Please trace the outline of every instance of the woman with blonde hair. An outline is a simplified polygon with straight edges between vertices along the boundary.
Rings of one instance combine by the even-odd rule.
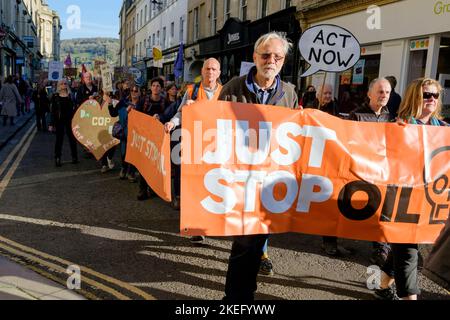
[[[448,124],[441,120],[442,101],[441,101],[440,96],[442,88],[439,82],[433,79],[427,78],[420,78],[415,80],[408,86],[402,102],[399,108],[399,114],[398,118],[408,123],[415,124],[420,124],[440,126],[447,126]]]
[[[54,128],[56,133],[55,154],[55,165],[60,168],[61,162],[62,148],[64,133],[67,135],[69,140],[72,158],[72,163],[74,164],[78,163],[77,148],[75,137],[73,135],[71,124],[72,119],[75,112],[75,107],[71,97],[71,92],[67,80],[64,79],[57,82],[57,86],[56,93],[52,95],[50,106],[51,113],[50,130]]]
[[[381,288],[375,291],[375,295],[379,298],[393,300],[393,299],[416,300],[417,296],[420,292],[417,279],[418,275],[418,244],[398,244],[391,244],[391,251],[384,266],[382,267]],[[405,123],[419,125],[448,126],[448,124],[441,120],[441,113],[442,103],[440,99],[442,88],[438,81],[428,78],[421,78],[415,80],[409,85],[399,108],[399,116],[397,122],[401,124]],[[395,279],[396,293],[392,286]]]

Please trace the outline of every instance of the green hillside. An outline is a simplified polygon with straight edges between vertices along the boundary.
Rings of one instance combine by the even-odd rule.
[[[117,65],[119,60],[119,50],[120,46],[119,39],[109,38],[75,38],[77,39],[61,40],[61,61],[64,61],[68,53],[70,53],[72,61],[73,67],[75,67],[75,63],[79,66],[83,63],[93,62],[95,60],[103,60],[105,55],[105,45],[106,47],[106,60],[112,65]]]

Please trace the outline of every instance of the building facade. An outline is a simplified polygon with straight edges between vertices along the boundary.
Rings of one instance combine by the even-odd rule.
[[[221,81],[225,82],[240,74],[241,62],[253,62],[252,56],[254,44],[262,34],[272,31],[284,33],[293,44],[293,49],[288,56],[281,75],[284,80],[297,84],[298,74],[298,65],[299,53],[296,45],[301,34],[301,29],[296,14],[301,1],[233,0],[220,1],[214,0],[189,0],[188,5],[188,37],[185,51],[186,63],[185,68],[186,80],[193,81],[200,73],[202,62],[209,57],[216,57],[221,62]]]
[[[377,1],[366,0],[362,1],[335,1],[323,7],[317,7],[313,1],[305,1],[299,18],[304,27],[320,24],[333,24],[345,28],[354,34],[361,44],[361,59],[359,64],[363,75],[354,81],[355,68],[345,73],[327,75],[328,80],[335,88],[335,96],[340,97],[347,91],[354,100],[363,99],[367,92],[367,87],[371,80],[375,78],[392,75],[396,77],[398,82],[396,91],[402,94],[411,81],[420,77],[429,77],[440,81],[445,88],[444,103],[450,106],[450,2],[437,0],[391,0]],[[351,79],[350,83],[343,81],[343,77]]]
[[[61,25],[58,14],[49,8],[45,1],[41,0],[5,0],[0,2],[0,38],[1,42],[0,51],[0,74],[3,78],[11,74],[19,74],[29,79],[35,80],[36,72],[42,68],[46,68],[49,60],[59,60],[60,36]]]

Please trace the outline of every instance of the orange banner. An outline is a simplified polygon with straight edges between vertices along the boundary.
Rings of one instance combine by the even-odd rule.
[[[183,234],[192,235],[196,234],[216,236],[293,232],[333,236],[360,240],[383,241],[394,243],[433,243],[449,214],[450,194],[450,127],[443,127],[357,122],[339,119],[314,109],[298,110],[269,106],[214,101],[196,103],[183,110],[181,213],[180,229]]]
[[[133,164],[149,185],[161,198],[167,201],[171,201],[171,174],[170,151],[170,134],[164,133],[164,127],[159,121],[152,117],[143,113],[133,110],[131,110],[128,116],[128,130],[126,154],[126,162]]]

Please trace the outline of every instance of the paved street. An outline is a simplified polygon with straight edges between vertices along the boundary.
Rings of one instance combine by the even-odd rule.
[[[100,173],[100,165],[94,159],[85,157],[79,146],[80,163],[76,165],[71,164],[68,143],[64,141],[63,152],[63,167],[55,168],[53,158],[54,135],[35,131],[33,119],[0,152],[0,253],[6,258],[65,286],[69,275],[66,271],[69,266],[81,268],[81,290],[75,291],[88,299],[221,299],[223,295],[225,276],[231,241],[226,238],[207,238],[205,245],[193,246],[187,238],[179,235],[179,213],[162,200],[155,198],[142,202],[136,200],[138,185],[118,179],[118,151],[115,156],[116,168],[112,171],[104,174]],[[371,245],[365,242],[349,240],[339,240],[344,253],[340,259],[329,258],[320,251],[321,237],[301,234],[284,234],[270,237],[269,254],[274,263],[275,276],[270,277],[260,276],[256,299],[290,299],[294,300],[325,299],[373,299],[371,291],[366,288],[366,271]],[[446,291],[421,275],[419,284],[422,289],[421,299],[450,299]],[[429,245],[421,248],[422,258],[426,255]]]

